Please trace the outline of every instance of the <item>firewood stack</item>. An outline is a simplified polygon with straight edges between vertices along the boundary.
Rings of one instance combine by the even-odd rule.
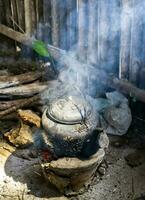
[[[7,115],[11,113],[12,113],[18,109],[25,107],[29,107],[33,105],[38,104],[40,99],[39,96],[39,94],[47,88],[47,84],[39,80],[42,78],[42,73],[37,71],[38,72],[28,72],[18,75],[8,75],[10,74],[0,76],[0,118],[2,118]]]

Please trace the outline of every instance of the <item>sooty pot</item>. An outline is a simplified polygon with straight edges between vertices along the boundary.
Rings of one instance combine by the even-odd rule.
[[[55,153],[59,157],[67,156],[72,157],[77,156],[88,157],[96,152],[98,148],[98,134],[96,128],[99,122],[98,114],[93,108],[90,102],[85,98],[80,97],[76,96],[67,96],[56,100],[50,103],[46,110],[44,112],[42,118],[42,124],[45,131],[45,136],[49,142],[48,142]]]

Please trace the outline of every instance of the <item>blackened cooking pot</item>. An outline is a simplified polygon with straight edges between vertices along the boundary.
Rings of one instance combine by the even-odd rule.
[[[51,147],[57,156],[61,157],[63,156],[67,156],[71,157],[76,156],[89,156],[94,153],[98,148],[97,140],[98,134],[96,128],[99,122],[99,118],[97,112],[93,108],[90,102],[85,98],[74,96],[70,96],[68,97],[64,97],[51,102],[47,108],[44,112],[42,118],[42,124],[45,130],[47,138],[51,144]]]

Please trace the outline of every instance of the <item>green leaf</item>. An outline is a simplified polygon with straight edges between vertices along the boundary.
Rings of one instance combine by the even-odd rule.
[[[44,42],[39,40],[35,40],[32,44],[32,46],[33,50],[41,56],[48,57],[50,57],[49,51],[48,51],[47,47]]]

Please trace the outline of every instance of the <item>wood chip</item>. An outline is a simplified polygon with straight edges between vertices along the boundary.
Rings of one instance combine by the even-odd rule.
[[[30,110],[25,110],[19,109],[18,112],[19,117],[24,121],[34,125],[36,125],[37,128],[40,128],[41,124],[41,118],[36,114],[32,111]]]
[[[18,147],[22,147],[26,145],[32,144],[33,143],[32,132],[29,126],[25,124],[22,121],[21,124],[17,126],[18,127],[12,129],[8,132],[5,133],[4,136],[7,140],[15,146]]]

